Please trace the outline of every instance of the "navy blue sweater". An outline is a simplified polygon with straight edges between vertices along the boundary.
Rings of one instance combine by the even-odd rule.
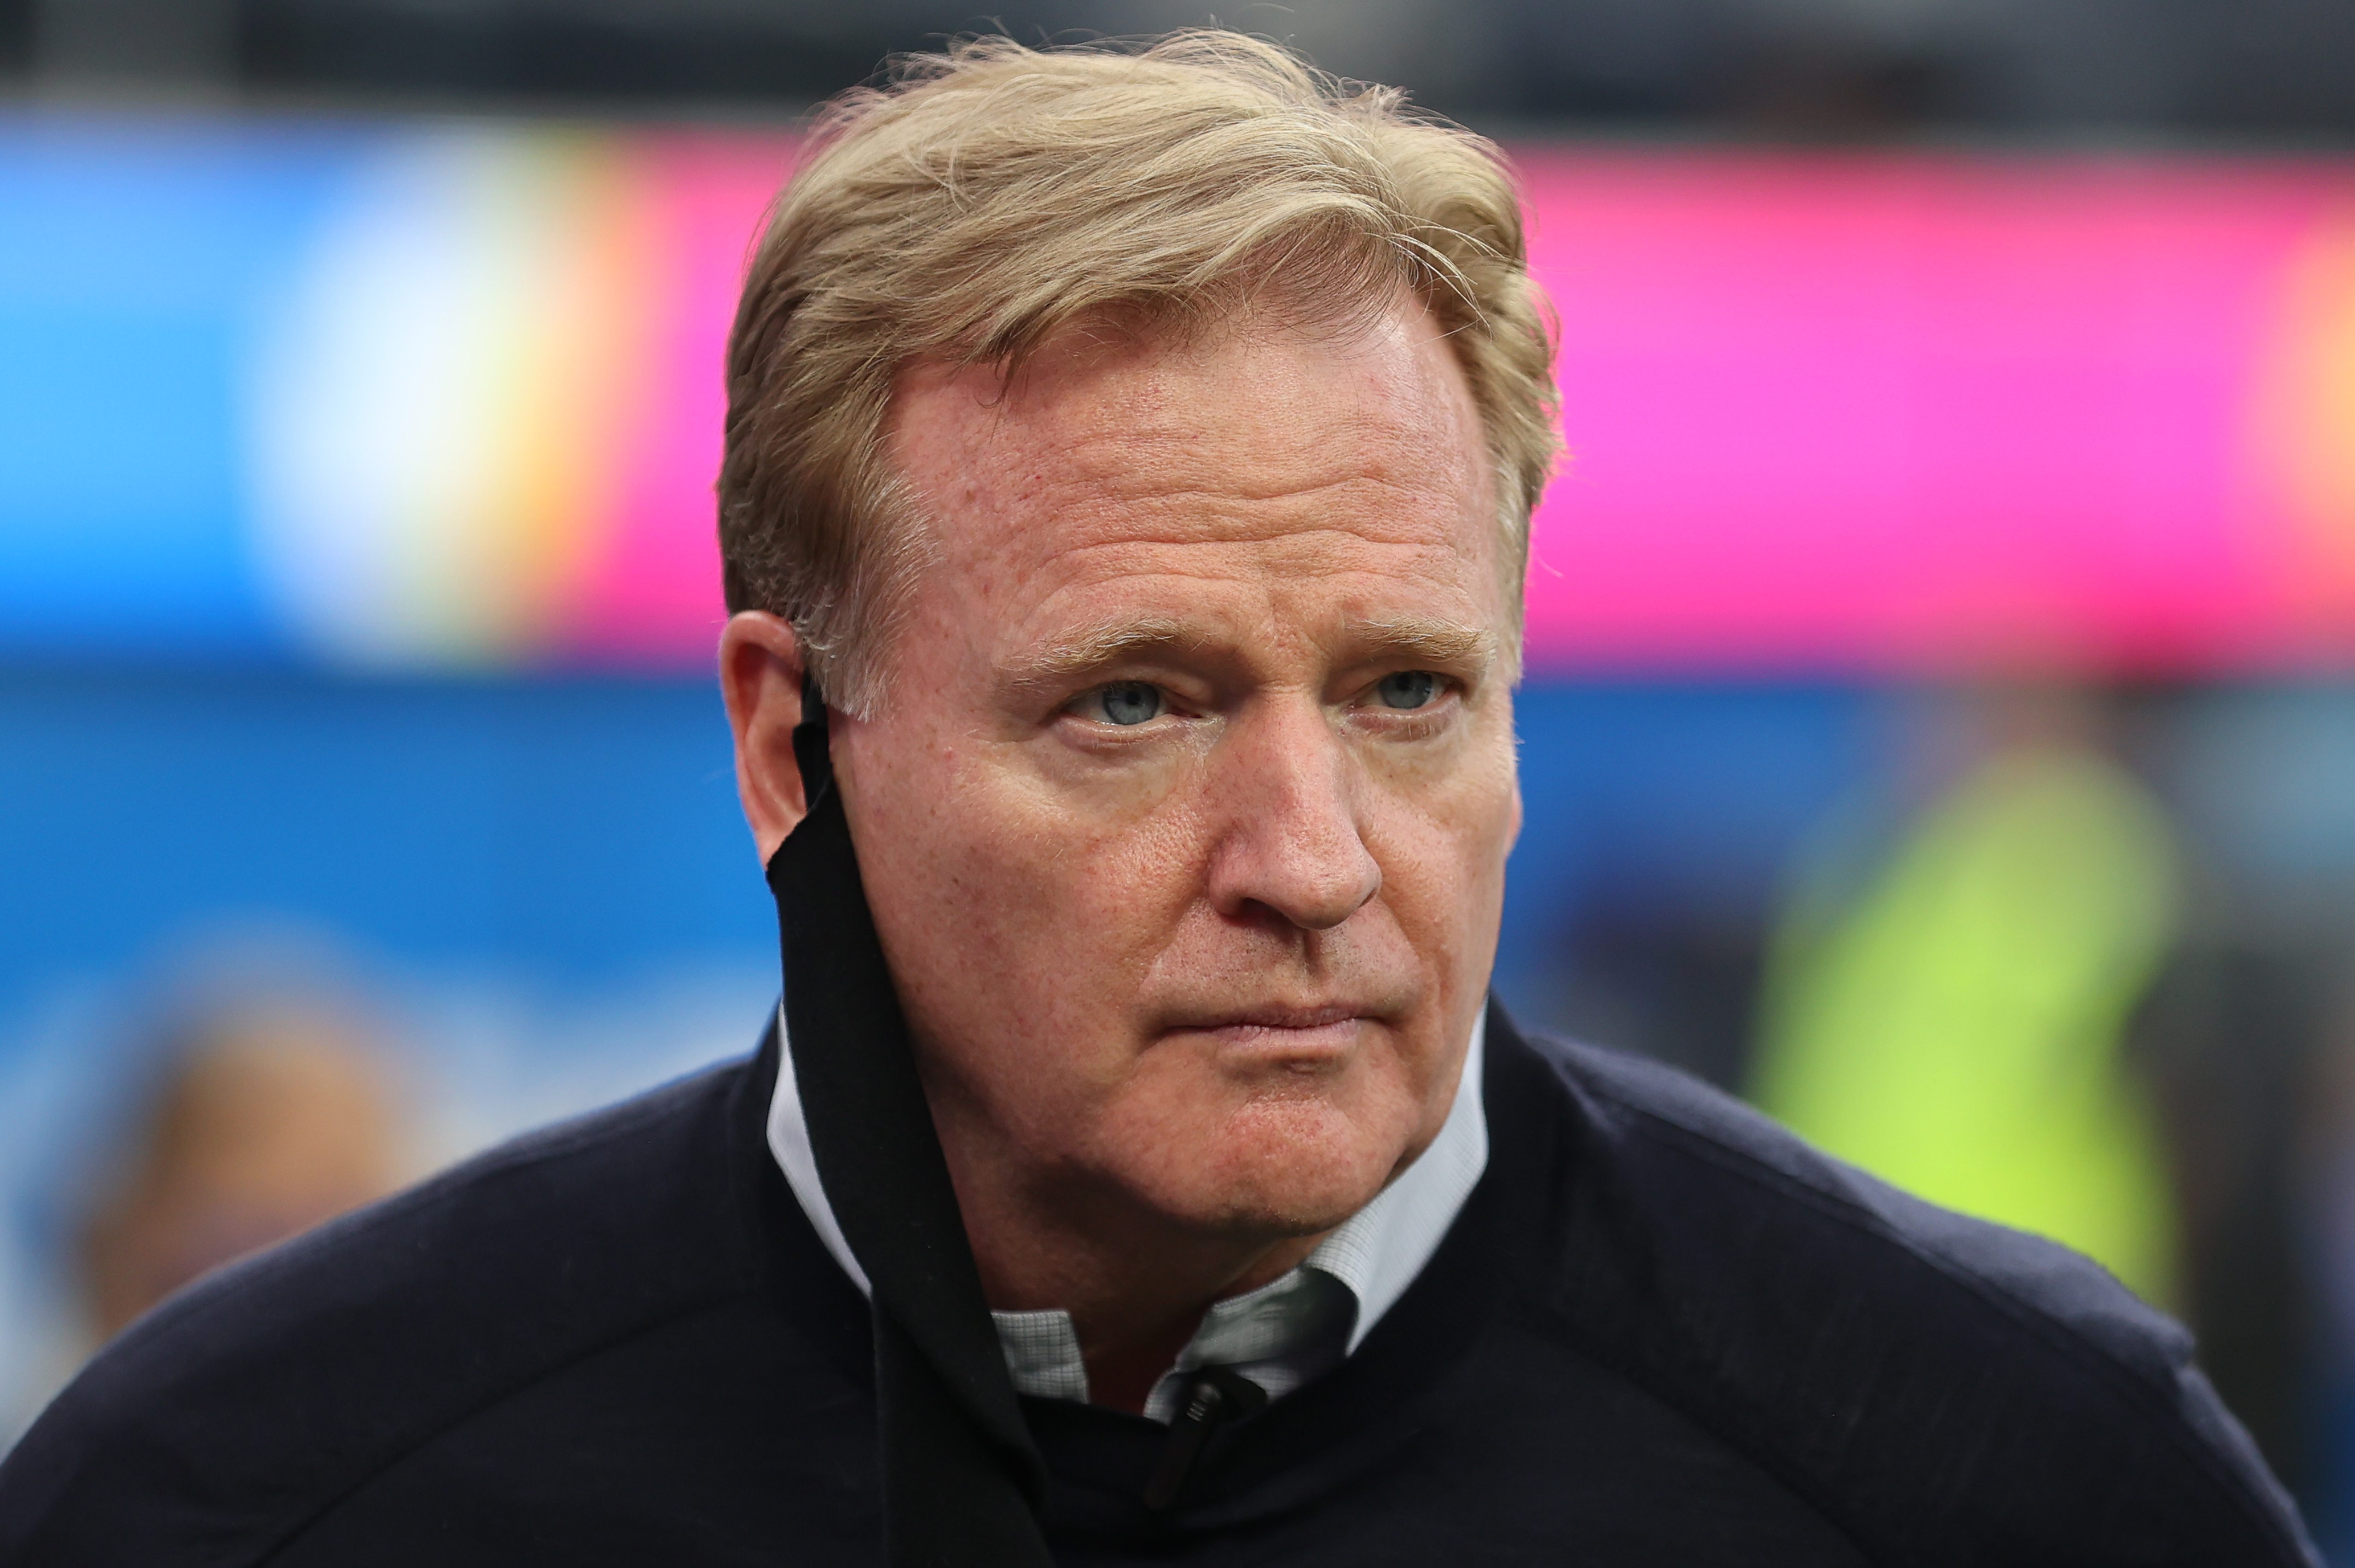
[[[1493,1144],[1489,1169],[1426,1272],[1341,1370],[1215,1434],[1175,1509],[1149,1510],[1140,1498],[1169,1435],[1151,1422],[1095,1407],[1022,1402],[1050,1470],[1047,1537],[1062,1563],[1504,1564],[2288,1564],[2313,1561],[2291,1506],[2191,1362],[2189,1338],[2087,1262],[2052,1244],[1937,1211],[1818,1155],[1750,1111],[1666,1069],[1588,1048],[1525,1040],[1494,1012],[1484,1090]],[[775,1040],[758,1055],[501,1148],[416,1189],[203,1282],[142,1321],[97,1359],[0,1466],[0,1565],[53,1565],[876,1564],[880,1559],[871,1344],[866,1304],[821,1247],[773,1165],[762,1135]]]

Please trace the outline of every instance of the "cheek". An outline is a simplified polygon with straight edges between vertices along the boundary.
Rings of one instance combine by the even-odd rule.
[[[1429,963],[1484,957],[1501,909],[1505,866],[1518,825],[1518,794],[1510,742],[1482,744],[1443,779],[1407,771],[1372,777],[1367,835],[1369,846],[1383,869],[1383,901]]]
[[[1050,1053],[1075,1084],[1110,1080],[1136,1045],[1134,1004],[1155,961],[1194,900],[1199,859],[1190,815],[1166,799],[1082,800],[1041,783],[1013,755],[988,742],[890,748],[899,757],[875,756],[850,794],[852,822],[877,924],[919,1036],[957,1043],[977,1076],[1034,1067]]]

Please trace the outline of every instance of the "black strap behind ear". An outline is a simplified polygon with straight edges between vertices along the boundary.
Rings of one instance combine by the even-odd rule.
[[[814,810],[821,795],[832,790],[833,777],[829,741],[830,723],[827,708],[814,675],[805,672],[802,684],[800,718],[792,734],[792,744],[804,791],[806,810]]]
[[[803,719],[792,737],[808,810],[766,868],[779,912],[788,1042],[818,1174],[843,1234],[871,1283],[887,1561],[895,1568],[1052,1568],[1036,1513],[1044,1497],[1044,1469],[1015,1398],[921,1082],[906,1025],[872,920],[831,761],[827,713],[815,681],[805,679]]]

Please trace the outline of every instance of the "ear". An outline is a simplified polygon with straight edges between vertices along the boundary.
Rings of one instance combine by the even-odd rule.
[[[796,635],[790,624],[771,613],[749,611],[732,614],[722,632],[719,651],[720,684],[734,741],[736,774],[741,805],[764,866],[806,812],[806,797],[792,743],[793,731],[801,720],[805,664]]]

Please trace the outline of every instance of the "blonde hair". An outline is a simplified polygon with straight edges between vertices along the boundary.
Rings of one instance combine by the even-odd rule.
[[[1447,332],[1481,417],[1495,473],[1516,622],[1529,519],[1557,452],[1550,317],[1527,267],[1516,188],[1495,146],[1462,129],[1408,112],[1399,91],[1335,80],[1279,46],[1226,30],[1191,30],[1140,46],[1094,45],[1035,50],[994,36],[899,61],[888,85],[847,92],[821,112],[807,158],[780,197],[750,270],[730,339],[719,528],[728,608],[771,610],[793,624],[827,700],[849,713],[870,713],[882,696],[880,657],[925,550],[922,529],[887,454],[892,386],[916,362],[996,365],[1007,375],[1060,328],[1110,315],[1182,333],[1204,330],[1273,295],[1341,318],[1375,316],[1407,288]]]

